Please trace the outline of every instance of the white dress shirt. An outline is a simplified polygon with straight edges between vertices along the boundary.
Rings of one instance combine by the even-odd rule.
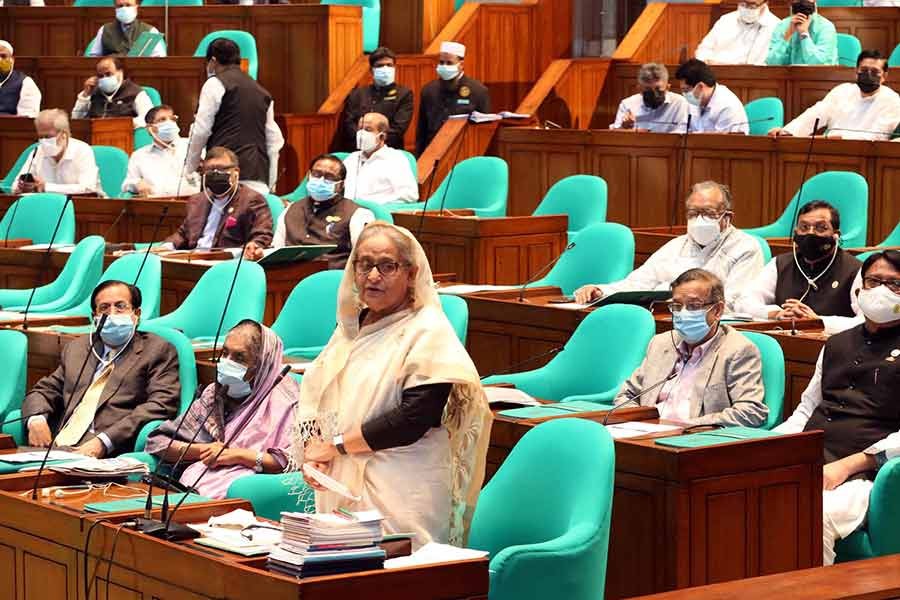
[[[401,151],[384,145],[367,158],[361,151],[352,152],[343,162],[347,171],[344,188],[350,199],[360,199],[382,204],[397,202],[414,202],[418,200],[418,185],[406,156]]]
[[[180,137],[169,147],[162,147],[155,141],[151,144],[134,151],[129,160],[127,176],[122,185],[122,192],[136,193],[138,183],[142,180],[151,187],[150,196],[154,197],[197,194],[201,189],[195,173],[181,178],[187,151],[187,139]]]
[[[234,196],[230,196],[223,198],[210,200],[208,195],[207,200],[212,204],[202,233],[197,243],[197,249],[207,249],[212,247],[220,223],[225,211],[225,207],[231,202]]]
[[[40,111],[40,108],[42,96],[40,91],[33,79],[29,76],[24,77],[20,91],[16,115],[22,117],[35,118]],[[0,87],[4,86],[12,74],[12,70],[0,84]],[[0,0],[0,7],[2,7],[2,0]]]
[[[143,90],[135,96],[134,104],[137,115],[132,119],[134,128],[138,129],[146,126],[146,122],[145,117],[148,111],[153,108],[153,104],[148,94]],[[83,90],[77,95],[75,104],[71,114],[72,118],[88,118],[90,107],[90,102],[91,96],[85,96]],[[108,99],[112,97],[104,95]],[[96,92],[101,94],[103,92]]]
[[[730,225],[716,243],[703,247],[694,242],[688,235],[681,235],[669,241],[649,257],[645,263],[633,271],[623,280],[609,284],[598,285],[605,296],[624,291],[667,290],[673,280],[686,270],[693,268],[703,268],[717,275],[724,282],[727,310],[732,310],[733,302],[741,286],[754,277],[763,267],[763,256],[758,241],[753,237]]]
[[[729,133],[749,133],[749,123],[743,103],[731,90],[721,83],[717,83],[708,104],[704,107],[691,106],[692,120],[691,131],[698,133],[708,132]]]
[[[91,44],[89,55],[97,57],[103,56],[102,49],[102,38],[103,26],[101,26]],[[151,57],[167,57],[167,51],[164,39],[163,41],[155,46],[151,54]],[[151,26],[149,33],[159,33],[158,29]],[[124,26],[117,21],[120,27],[124,30]]]
[[[748,313],[755,319],[765,320],[769,319],[769,314],[774,311],[779,311],[783,308],[775,304],[775,292],[777,284],[777,267],[773,257],[756,277],[741,289],[739,295],[735,301],[735,311],[741,313]],[[861,288],[862,282],[861,277],[858,272],[850,289],[850,301],[855,317],[819,315],[823,322],[825,331],[828,335],[840,332],[865,322],[859,308],[856,293]]]
[[[65,194],[103,193],[99,181],[99,173],[91,146],[77,139],[69,138],[65,152],[58,163],[53,157],[45,156],[40,145],[32,161],[30,158],[23,166],[19,173],[20,176],[29,172],[30,166],[30,173],[45,181],[45,192]],[[13,193],[19,193],[19,177],[13,187]]]
[[[742,64],[765,65],[772,33],[781,20],[771,13],[766,4],[758,21],[752,24],[745,23],[739,17],[738,11],[729,12],[719,18],[698,46],[695,53],[696,58],[710,64]]]
[[[201,90],[196,117],[192,127],[191,142],[188,152],[188,159],[187,172],[193,172],[197,170],[200,160],[201,152],[205,147],[210,136],[215,119],[226,91],[224,86],[218,77],[210,77],[204,84]],[[269,160],[269,182],[264,182],[271,190],[277,181],[279,152],[285,142],[280,129],[274,119],[274,99],[270,104],[267,112],[265,128],[267,153]]]
[[[659,133],[681,133],[685,131],[690,106],[682,95],[667,91],[664,103],[656,109],[650,109],[645,105],[641,94],[636,94],[623,99],[619,104],[614,123],[610,124],[609,129],[619,129],[626,114],[629,109],[636,119],[635,127]]]
[[[856,83],[844,83],[835,87],[822,99],[785,126],[784,131],[796,136],[809,136],[818,117],[820,127],[826,127],[829,135],[833,134],[845,139],[866,140],[887,140],[900,121],[900,96],[892,89],[883,84],[872,96],[864,97]]]
[[[691,395],[694,388],[694,383],[703,358],[714,341],[719,337],[724,334],[722,329],[717,327],[717,331],[710,339],[700,345],[690,349],[684,340],[679,345],[678,357],[672,371],[679,374],[675,377],[665,382],[660,390],[657,402],[659,418],[687,423],[693,419]]]
[[[349,225],[351,244],[354,246],[360,234],[366,225],[376,220],[374,213],[367,209],[360,207],[352,214]],[[276,248],[281,248],[287,246],[286,237],[286,229],[285,220],[287,208],[279,216],[273,237],[271,247]]]

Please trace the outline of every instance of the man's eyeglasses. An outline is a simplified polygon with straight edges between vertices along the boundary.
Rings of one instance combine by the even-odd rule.
[[[687,219],[693,219],[701,216],[711,220],[719,220],[729,212],[727,211],[717,211],[710,209],[688,209],[685,214]]]
[[[872,276],[867,276],[863,278],[863,287],[866,289],[873,289],[881,285],[885,286],[892,292],[896,294],[900,294],[900,279],[887,280]]]
[[[323,178],[328,181],[333,182],[341,182],[341,177],[330,172],[318,170],[311,170],[309,173],[310,177],[319,178]]]
[[[131,311],[132,307],[128,302],[120,301],[112,304],[108,303],[97,304],[96,309],[98,314],[110,314],[111,311],[115,314],[122,314]]]
[[[409,265],[393,261],[384,261],[376,263],[365,260],[354,260],[354,267],[355,273],[360,276],[369,274],[374,267],[384,277],[390,277],[396,274],[400,268]]]
[[[667,302],[666,306],[671,313],[681,312],[685,308],[690,311],[702,310],[702,309],[716,304],[716,302],[696,303],[683,304],[678,302]]]
[[[795,227],[795,231],[799,234],[804,234],[812,232],[820,234],[826,233],[832,231],[832,226],[828,223],[820,222],[814,224],[804,223],[800,223]]]

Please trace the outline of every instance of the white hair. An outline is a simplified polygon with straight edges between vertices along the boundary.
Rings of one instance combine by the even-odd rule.
[[[39,112],[35,119],[35,125],[42,123],[51,125],[57,132],[64,132],[71,135],[69,119],[67,112],[61,109],[46,109]]]
[[[641,66],[637,78],[639,83],[645,85],[660,81],[667,82],[670,77],[666,68],[663,64],[655,63],[646,63]]]

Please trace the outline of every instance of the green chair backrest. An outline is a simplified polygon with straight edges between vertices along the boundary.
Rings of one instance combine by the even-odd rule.
[[[749,234],[757,241],[760,247],[762,253],[763,259],[763,263],[766,264],[771,260],[772,256],[771,252],[771,248],[768,243],[765,239],[757,235],[753,234]]]
[[[863,6],[862,0],[822,0],[816,2],[817,7],[859,7]]]
[[[204,273],[181,305],[173,311],[149,322],[154,325],[173,328],[181,331],[191,339],[203,337],[215,338],[227,296],[239,261],[236,259],[214,265]],[[261,266],[253,262],[241,261],[240,267],[225,319],[219,332],[219,339],[223,340],[226,332],[243,319],[262,321],[265,307],[266,287],[265,272]]]
[[[101,185],[107,196],[115,198],[121,193],[122,185],[127,175],[127,170],[129,157],[124,151],[119,148],[110,146],[92,146],[99,171]]]
[[[181,387],[180,404],[178,414],[182,414],[188,407],[196,394],[197,386],[197,371],[194,350],[190,340],[182,333],[174,329],[154,324],[143,320],[139,325],[140,330],[158,335],[168,341],[175,347],[178,357],[178,370]]]
[[[203,0],[143,0],[140,6],[164,6],[166,3],[170,6],[203,6]]]
[[[860,40],[854,35],[843,33],[837,33],[837,39],[838,61],[839,65],[855,67],[858,56],[862,49]]]
[[[114,0],[74,0],[73,6],[78,7],[110,7],[114,6]]]
[[[343,5],[362,6],[363,43],[363,52],[370,53],[374,51],[379,45],[381,13],[381,4],[380,0],[322,0],[320,4],[335,5]]]
[[[508,165],[502,158],[491,156],[470,157],[456,164],[437,189],[425,203],[426,210],[438,210],[443,200],[445,209],[474,209],[479,217],[493,217],[506,216],[508,188]],[[445,189],[447,198],[444,202]]]
[[[498,471],[481,492],[472,520],[467,547],[490,552],[490,600],[518,600],[526,598],[557,598],[569,600],[603,599],[604,594],[615,472],[615,451],[611,436],[600,423],[577,418],[550,420],[530,429],[514,447]],[[537,468],[548,461],[552,462],[553,468]]]
[[[307,176],[306,173],[300,183],[295,190],[283,197],[290,202],[294,202],[302,199],[307,196],[307,191],[306,187],[307,181]],[[350,152],[334,152],[330,154],[343,161],[349,156]],[[303,165],[304,169],[305,165]]]
[[[65,211],[54,241],[55,244],[70,244],[75,242],[75,214],[72,202],[66,203],[66,195],[53,193],[37,193],[20,196],[8,209],[0,222],[0,239],[9,239],[24,238],[31,239],[36,245],[49,243],[64,205]]]
[[[618,223],[597,223],[587,227],[575,236],[574,241],[575,246],[568,249],[545,277],[532,283],[528,287],[547,286],[559,286],[566,295],[573,294],[577,288],[590,283],[600,284],[618,281],[626,277],[634,268],[635,241],[631,229]]]
[[[222,38],[230,39],[237,44],[240,50],[240,55],[242,59],[246,59],[248,63],[248,75],[256,80],[258,76],[258,56],[256,40],[253,35],[245,31],[235,30],[221,30],[211,32],[201,39],[195,52],[194,56],[201,57],[205,57],[207,48],[215,39]]]
[[[766,429],[771,429],[781,423],[783,419],[784,394],[785,388],[785,361],[783,352],[780,345],[773,337],[757,332],[740,332],[758,347],[761,355],[762,367],[762,378],[765,392],[764,401],[769,410],[766,423],[762,427]]]
[[[817,174],[807,180],[802,188],[802,205],[817,200],[825,200],[840,211],[842,236],[841,245],[846,248],[866,246],[868,218],[869,189],[866,179],[857,173],[844,171],[826,171]],[[793,229],[798,200],[799,188],[780,217],[773,223],[762,227],[746,229],[746,232],[765,238],[776,237],[789,237]]]
[[[142,86],[142,88],[147,94],[150,99],[152,104],[154,107],[162,105],[162,101],[161,96],[159,92],[156,88],[149,86]],[[142,4],[146,6],[149,3],[145,0]],[[175,4],[171,2],[169,2],[170,6]]]
[[[900,222],[895,227],[882,242],[877,245],[880,247],[895,247],[900,246]],[[857,255],[857,259],[863,262],[871,255],[878,251],[873,249],[873,251],[862,253]]]
[[[25,334],[19,331],[11,330],[0,330],[0,358],[4,366],[4,375],[0,380],[0,420],[5,420],[10,412],[20,408],[25,395],[26,383],[27,359],[28,340]]]
[[[32,143],[20,154],[13,166],[4,178],[0,182],[0,192],[10,194],[15,183],[16,178],[30,156],[38,144]]]
[[[329,270],[316,273],[300,281],[291,292],[270,328],[282,339],[286,353],[293,355],[305,355],[309,358],[314,358],[327,343],[336,328],[337,300],[338,290],[343,274],[342,270]],[[305,350],[291,352],[295,348]]]
[[[768,131],[774,128],[781,128],[784,124],[784,108],[781,99],[777,97],[762,97],[745,104],[745,110],[749,124],[749,131],[750,135],[766,135]]]
[[[146,127],[142,127],[134,130],[133,145],[134,150],[151,145],[154,142]],[[122,197],[121,189],[112,197]]]
[[[382,205],[377,203],[360,199],[356,199],[356,204],[373,212],[375,216],[378,220],[387,222],[393,224],[394,222],[392,214],[389,210]]]
[[[142,322],[159,317],[161,294],[161,259],[155,254],[147,254],[144,266],[140,273],[140,278],[137,282],[137,286],[141,292],[141,314]],[[119,257],[110,264],[99,278],[97,284],[111,280],[123,281],[130,284],[134,282],[145,257],[145,253],[134,253]],[[90,298],[87,298],[84,302],[71,312],[89,317],[93,314],[90,307]]]
[[[900,66],[900,44],[898,44],[893,50],[890,55],[888,61],[889,67],[893,67]]]
[[[439,294],[440,299],[443,310],[461,343],[465,346],[467,337],[467,333],[469,313],[467,304],[464,298],[455,295],[447,294]]]
[[[266,199],[271,212],[273,231],[277,227],[278,219],[285,208],[284,203],[279,196],[270,193],[266,195]]]
[[[568,214],[568,229],[569,241],[574,240],[576,234],[588,226],[606,221],[607,207],[607,184],[602,178],[591,175],[573,175],[559,180],[550,188],[532,215]]]
[[[413,175],[416,180],[418,179],[417,159],[412,153],[406,150],[400,149],[400,150],[406,157],[408,161]]]

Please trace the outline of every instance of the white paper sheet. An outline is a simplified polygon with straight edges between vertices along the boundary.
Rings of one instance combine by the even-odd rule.
[[[437,288],[438,293],[451,294],[457,295],[464,294],[469,294],[478,292],[495,291],[503,291],[516,289],[521,286],[505,285],[486,285],[464,284],[457,284]]]
[[[657,433],[673,431],[682,429],[677,425],[671,425],[652,423],[644,421],[631,421],[627,422],[608,425],[607,430],[614,439],[621,439]]]
[[[488,552],[484,551],[462,548],[449,545],[430,542],[411,555],[385,560],[384,568],[397,568],[410,567],[447,562],[481,558],[487,556]]]
[[[514,388],[505,387],[485,386],[484,390],[488,398],[489,404],[500,403],[509,403],[518,404],[522,406],[537,406],[541,404],[534,398],[521,390]]]

